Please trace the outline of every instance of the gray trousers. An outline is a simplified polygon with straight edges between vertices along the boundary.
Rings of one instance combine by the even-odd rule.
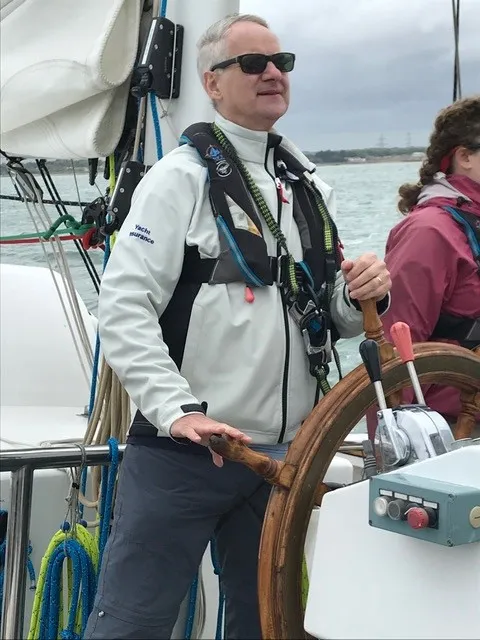
[[[95,602],[84,636],[85,640],[104,639],[133,639],[166,640],[170,638],[181,604],[189,589],[211,537],[215,535],[226,605],[225,614],[227,640],[261,640],[257,588],[258,551],[262,525],[271,488],[264,480],[242,465],[225,460],[223,468],[215,467],[207,449],[191,444],[165,449],[136,445],[127,445],[120,471],[113,526],[104,553]]]

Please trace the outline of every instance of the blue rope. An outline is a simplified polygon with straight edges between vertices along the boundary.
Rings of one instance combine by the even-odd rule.
[[[31,556],[33,549],[33,548],[30,542],[29,543],[28,549],[27,566],[27,570],[29,575],[30,581],[30,590],[34,590],[36,587],[36,578],[35,571],[32,560],[31,561]],[[1,604],[1,599],[0,602]]]
[[[217,615],[217,622],[215,640],[222,640],[223,636],[223,616],[225,600],[225,596],[222,585],[221,576],[221,570],[215,541],[213,538],[210,542],[211,553],[211,557],[214,573],[218,576],[219,584],[219,605]]]
[[[194,579],[190,588],[188,610],[185,631],[184,635],[186,640],[190,640],[193,628],[196,606],[196,602],[198,590],[198,572]]]
[[[94,406],[97,387],[97,383],[100,355],[100,338],[98,329],[97,327],[96,340],[92,372],[88,414],[89,419],[92,414]],[[103,270],[104,272],[110,255],[110,239],[108,235],[105,239],[105,247],[103,259]],[[83,495],[85,495],[86,491],[88,471],[86,466],[82,471],[80,484],[80,488]],[[80,518],[83,518],[84,508],[83,504],[79,502],[78,510]]]
[[[98,329],[97,329],[95,350],[93,366],[91,387],[89,405],[88,414],[90,418],[93,410],[95,400],[97,380],[98,370],[99,365],[100,347],[100,341]],[[104,272],[110,255],[110,240],[109,236],[106,236],[105,241],[105,247],[103,259],[103,270]]]
[[[92,381],[91,386],[89,403],[88,416],[90,417],[93,411],[94,404],[95,400],[97,381],[99,363],[100,349],[100,341],[98,329],[97,330],[96,337],[96,341],[93,366],[92,373]]]
[[[89,614],[93,607],[96,585],[96,574],[91,558],[81,544],[72,537],[57,546],[50,556],[47,568],[41,612],[39,640],[47,640],[59,637],[60,607],[60,588],[63,578],[62,573],[63,563],[66,558],[70,558],[72,563],[73,582],[67,628],[60,632],[60,638],[67,640],[79,640],[83,635],[88,619]],[[81,632],[78,636],[74,630],[76,621],[79,601],[79,595],[81,599]]]
[[[1,617],[3,600],[4,576],[5,561],[6,549],[6,536],[0,544],[0,621]],[[31,559],[31,555],[33,550],[29,540],[27,562],[26,568],[28,572],[30,580],[30,590],[34,590],[36,587],[36,576],[34,567]],[[0,510],[0,517],[4,516],[8,516],[8,512],[5,510]]]
[[[98,571],[100,571],[104,549],[109,535],[115,484],[119,461],[118,448],[118,441],[114,438],[110,438],[108,442],[110,450],[110,465],[102,467],[101,492],[100,517],[99,561],[98,566]]]
[[[157,158],[160,159],[163,157],[163,152],[161,131],[160,122],[159,118],[155,93],[150,92],[150,102],[152,113],[152,117],[154,126],[156,143],[157,153]]]
[[[150,104],[152,113],[152,117],[154,126],[157,154],[157,159],[160,160],[163,156],[163,150],[161,130],[155,93],[150,91]],[[167,0],[163,0],[160,7],[159,16],[163,18],[166,17],[167,5]]]

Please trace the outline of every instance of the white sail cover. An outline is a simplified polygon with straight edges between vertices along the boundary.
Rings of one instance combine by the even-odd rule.
[[[138,45],[142,0],[1,0],[0,27],[0,119],[1,149],[8,154],[26,157],[58,159],[76,159],[108,156],[115,148],[123,131],[130,77],[134,64]]]

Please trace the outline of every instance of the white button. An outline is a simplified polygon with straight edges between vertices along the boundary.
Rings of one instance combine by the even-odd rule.
[[[387,498],[383,497],[377,497],[374,501],[373,506],[374,512],[375,510],[376,515],[381,516],[385,516],[387,512],[389,501]]]
[[[476,506],[471,509],[469,516],[469,519],[470,523],[473,528],[480,528],[480,506]]]
[[[105,614],[105,612],[103,611],[99,611],[98,616],[99,617],[103,617]]]

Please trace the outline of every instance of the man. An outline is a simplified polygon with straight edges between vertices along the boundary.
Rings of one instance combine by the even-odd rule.
[[[362,315],[357,301],[376,297],[380,313],[388,309],[390,278],[385,265],[372,254],[341,262],[335,228],[326,208],[334,209],[333,190],[311,173],[315,168],[295,146],[271,130],[289,105],[289,73],[295,56],[282,52],[278,40],[261,18],[245,15],[223,19],[209,29],[199,43],[198,64],[204,88],[216,107],[215,127],[196,125],[186,131],[183,144],[154,165],[139,185],[104,276],[99,306],[100,331],[105,357],[140,410],[132,424],[120,476],[113,527],[105,552],[96,601],[84,638],[170,638],[177,615],[210,539],[215,536],[226,597],[227,638],[261,638],[257,599],[257,556],[262,523],[270,490],[269,485],[245,467],[223,460],[207,448],[212,434],[225,434],[280,458],[314,405],[318,384],[325,390],[324,368],[330,341],[362,333]]]

